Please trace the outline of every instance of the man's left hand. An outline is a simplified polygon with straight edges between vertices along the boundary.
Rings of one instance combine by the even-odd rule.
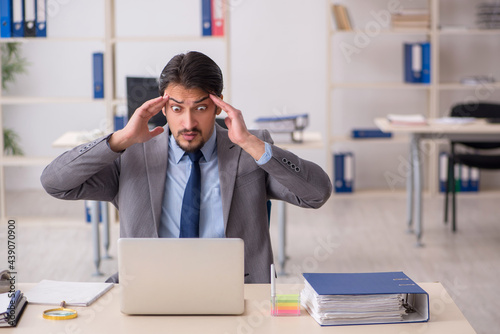
[[[226,112],[227,116],[224,120],[228,130],[229,139],[235,144],[239,146],[248,153],[256,160],[259,160],[265,152],[265,146],[264,142],[249,132],[244,121],[241,111],[235,108],[221,99],[214,95],[210,94],[210,97],[217,106]]]

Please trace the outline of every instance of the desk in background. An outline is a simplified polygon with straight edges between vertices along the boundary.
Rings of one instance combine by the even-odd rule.
[[[103,227],[103,244],[105,253],[103,257],[105,259],[111,258],[108,254],[110,243],[110,234],[108,202],[88,201],[90,205],[90,213],[92,229],[92,234],[94,258],[94,264],[96,268],[95,276],[99,276],[103,275],[100,271],[101,254],[100,249],[100,240],[99,221],[101,216]],[[56,147],[70,149],[96,139],[105,134],[99,131],[94,131],[92,132],[68,132],[64,134],[52,143],[52,147]]]
[[[407,181],[407,223],[411,232],[414,220],[416,222],[416,228],[417,246],[422,246],[422,236],[423,232],[422,215],[422,180],[421,153],[419,147],[421,139],[446,139],[454,141],[482,142],[489,141],[500,141],[500,124],[487,123],[484,119],[473,123],[463,124],[441,124],[430,118],[427,125],[396,125],[392,124],[385,118],[376,118],[375,123],[380,130],[387,132],[406,134],[410,136],[410,153],[409,157],[410,169]]]
[[[286,275],[286,271],[285,268],[288,257],[286,254],[286,227],[287,223],[286,202],[282,201],[278,201],[278,218],[279,240],[278,251],[279,275]],[[301,149],[315,149],[322,148],[323,145],[320,133],[312,132],[304,132],[301,137],[303,141],[299,143],[295,142],[275,142],[275,145],[286,150]]]
[[[303,308],[299,317],[271,317],[270,312],[270,284],[245,284],[245,313],[239,316],[130,316],[122,314],[119,309],[119,284],[89,307],[73,307],[79,314],[76,319],[60,321],[42,319],[42,311],[52,307],[45,305],[32,305],[28,304],[17,327],[2,329],[2,333],[30,334],[35,333],[119,333],[123,334],[134,333],[156,333],[160,332],[179,333],[218,333],[256,333],[263,334],[268,333],[311,334],[344,333],[399,334],[405,333],[432,334],[452,333],[457,334],[471,334],[475,332],[442,285],[438,283],[418,283],[430,296],[430,321],[423,323],[389,324],[349,326],[335,326],[321,327]],[[278,293],[299,292],[303,285],[277,285]],[[20,284],[19,288],[27,292],[35,284]]]

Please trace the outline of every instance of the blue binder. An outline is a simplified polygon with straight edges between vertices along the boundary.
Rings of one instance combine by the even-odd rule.
[[[352,132],[352,138],[390,138],[392,137],[392,133],[388,132],[384,132],[378,129],[353,129]]]
[[[414,311],[404,315],[402,321],[395,321],[395,323],[416,322],[427,322],[430,316],[429,309],[429,298],[428,293],[402,272],[375,272],[373,273],[303,273],[306,282],[314,291],[318,297],[339,296],[346,296],[348,300],[352,296],[367,295],[400,294],[404,296],[408,295],[408,300],[414,300],[406,306]],[[349,325],[354,324],[347,320],[336,323],[319,323],[322,325]],[[375,322],[371,319],[366,319],[365,322],[356,322],[356,324],[364,324],[387,323],[389,322]]]
[[[480,173],[478,168],[474,167],[473,167],[468,171],[470,171],[469,182],[469,191],[476,192],[480,191],[479,190]]]
[[[24,37],[24,1],[22,0],[12,0],[12,37]]]
[[[48,0],[36,0],[36,37],[45,37],[47,36],[46,29],[46,19],[47,15],[46,8],[46,1]]]
[[[431,82],[431,47],[430,42],[423,42],[425,43],[421,43],[422,53],[422,69],[421,82],[424,83],[430,84]]]
[[[446,186],[448,174],[448,154],[445,152],[440,152],[439,157],[439,167],[438,165],[439,173],[439,190],[444,193],[446,190]]]
[[[349,193],[353,192],[354,178],[354,155],[350,152],[345,152],[341,153],[334,153],[334,189],[336,193]]]
[[[10,0],[0,0],[0,27],[1,35],[0,33],[1,38],[8,38],[12,37],[12,1]]]
[[[421,43],[404,43],[404,81],[408,83],[431,83],[431,47],[430,42],[423,42]]]
[[[202,35],[205,36],[211,36],[212,34],[212,15],[211,0],[201,0],[202,2]]]
[[[104,98],[104,84],[103,61],[103,53],[101,52],[95,52],[97,53],[93,53],[93,66],[94,94],[94,98],[98,99],[100,98]]]
[[[417,43],[404,43],[404,71],[405,75],[404,80],[408,83],[417,83],[421,82],[421,58],[417,58],[419,53],[420,47]]]

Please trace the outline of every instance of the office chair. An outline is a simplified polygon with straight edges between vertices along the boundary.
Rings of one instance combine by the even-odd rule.
[[[451,190],[452,196],[452,231],[456,232],[456,195],[455,172],[455,164],[461,164],[470,167],[492,170],[500,169],[500,155],[482,154],[486,151],[500,148],[500,142],[472,142],[450,141],[450,154],[448,160],[448,165],[445,200],[445,213],[444,220],[446,224],[448,220],[448,195]],[[485,118],[495,122],[500,119],[500,104],[488,103],[469,103],[456,105],[451,109],[450,117],[466,117]],[[461,146],[475,150],[471,153],[456,153],[455,146]]]

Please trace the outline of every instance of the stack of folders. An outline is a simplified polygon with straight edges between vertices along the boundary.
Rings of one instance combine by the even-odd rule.
[[[20,290],[13,292],[8,292],[0,294],[0,327],[15,327],[17,324],[22,314],[27,303],[27,299]]]
[[[402,272],[382,272],[380,273],[304,273],[305,285],[300,297],[302,305],[321,326],[337,325],[351,325],[412,322],[425,322],[429,320],[429,301],[428,294]]]
[[[394,12],[391,16],[391,21],[393,29],[428,29],[430,26],[430,14],[429,9],[424,8],[420,9],[405,9]]]
[[[427,125],[428,124],[427,120],[424,115],[418,114],[388,114],[387,116],[387,120],[393,125],[412,126]]]
[[[47,15],[47,0],[0,0],[0,38],[37,37],[47,37],[46,27],[47,25],[46,19]]]
[[[478,4],[476,13],[477,21],[476,21],[478,28],[483,29],[500,29],[500,2],[496,1],[485,2]]]

